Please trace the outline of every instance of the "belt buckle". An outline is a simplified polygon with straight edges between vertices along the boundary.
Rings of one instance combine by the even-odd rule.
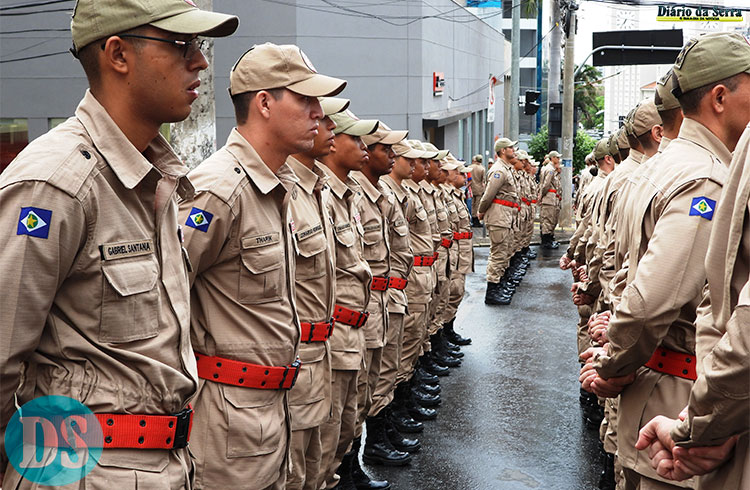
[[[331,317],[328,323],[328,331],[326,337],[329,338],[332,334],[334,327],[336,321],[335,318]]]
[[[307,340],[302,342],[308,343],[312,343],[313,339],[314,332],[316,324],[311,322],[310,325],[310,331],[309,336]]]
[[[187,447],[189,437],[191,421],[193,411],[191,408],[187,408],[172,415],[176,418],[176,423],[174,437],[173,449],[178,449]]]
[[[278,389],[291,389],[294,385],[296,381],[299,372],[299,368],[301,364],[299,357],[291,364],[284,367],[285,369]],[[295,370],[290,386],[288,388],[284,387],[284,384],[288,375],[290,368],[294,368]]]
[[[369,312],[370,311],[360,312],[360,316],[357,322],[357,328],[360,328],[364,326],[369,318],[370,314]]]

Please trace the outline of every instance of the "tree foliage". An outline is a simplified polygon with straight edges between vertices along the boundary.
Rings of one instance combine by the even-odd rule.
[[[585,166],[585,156],[592,151],[596,143],[596,141],[583,131],[578,131],[575,137],[573,153],[573,161],[574,173],[580,172]],[[534,157],[539,163],[543,162],[545,155],[549,152],[548,141],[548,129],[545,124],[536,134],[534,134],[528,144],[529,149],[528,153]]]
[[[586,129],[595,129],[600,119],[603,124],[603,115],[597,118],[597,112],[603,109],[603,98],[599,99],[601,90],[600,81],[602,74],[598,68],[590,65],[585,65],[575,78],[574,103],[575,110],[579,112],[580,118],[579,122]]]

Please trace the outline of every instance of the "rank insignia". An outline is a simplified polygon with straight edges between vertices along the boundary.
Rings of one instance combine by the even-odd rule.
[[[716,206],[716,201],[710,199],[705,197],[697,197],[692,199],[689,214],[691,216],[699,216],[708,220],[712,220]]]
[[[46,239],[48,238],[52,214],[51,210],[33,207],[22,207],[21,210],[17,230],[17,235],[28,235],[34,237]]]
[[[191,210],[186,222],[185,225],[196,229],[206,233],[213,218],[213,214],[195,207],[194,206]]]

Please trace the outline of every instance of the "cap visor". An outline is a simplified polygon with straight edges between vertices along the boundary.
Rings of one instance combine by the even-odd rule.
[[[413,159],[422,158],[422,152],[419,150],[417,150],[410,148],[405,153],[401,153],[397,152],[396,153],[397,156],[401,156],[406,158]]]
[[[320,99],[320,103],[323,110],[325,116],[328,116],[342,112],[348,108],[350,104],[350,99],[327,97]]]
[[[307,79],[288,85],[286,88],[301,95],[316,97],[331,97],[336,95],[343,91],[347,82],[344,80],[319,74],[316,74]]]
[[[397,130],[393,131],[390,131],[379,143],[392,145],[401,141],[407,138],[408,134],[408,130]]]
[[[359,120],[350,126],[343,129],[341,132],[353,136],[362,136],[366,135],[371,134],[376,131],[378,127],[379,121],[375,120]]]
[[[445,158],[449,153],[449,150],[441,150],[439,151],[438,151],[436,159],[441,160]]]
[[[418,158],[429,159],[439,159],[437,158],[439,154],[439,153],[434,151],[423,151],[421,156]]]
[[[151,22],[150,25],[171,32],[182,34],[196,34],[208,37],[223,37],[228,36],[235,32],[239,24],[239,18],[236,16],[203,10],[197,8],[169,17]]]

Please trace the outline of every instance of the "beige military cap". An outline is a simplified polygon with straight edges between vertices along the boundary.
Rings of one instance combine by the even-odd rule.
[[[456,159],[452,155],[448,155],[443,161],[442,166],[441,164],[441,169],[448,170],[458,170],[462,165],[462,163]]]
[[[626,116],[624,122],[623,126],[628,135],[634,135],[633,130],[632,124],[633,122],[633,118],[637,109],[640,104],[640,101],[636,106],[632,108]]]
[[[609,154],[611,156],[609,148],[609,138],[602,138],[596,145],[593,153],[594,157],[597,161],[602,159]]]
[[[413,148],[404,140],[402,140],[392,145],[392,149],[397,156],[401,156],[412,159],[421,158],[424,152]]]
[[[438,155],[437,151],[427,150],[422,142],[418,140],[407,140],[407,142],[413,149],[418,150],[422,152],[421,156],[416,158],[435,159]]]
[[[423,142],[423,145],[427,151],[430,151],[437,152],[437,157],[436,155],[435,159],[440,160],[444,159],[449,154],[449,150],[440,150],[434,145],[428,142]]]
[[[381,143],[387,145],[392,145],[401,141],[407,138],[408,134],[408,130],[393,130],[380,120],[377,130],[373,133],[363,136],[362,141],[368,146],[377,143]]]
[[[554,157],[561,158],[562,156],[560,153],[554,150],[548,153],[550,154],[546,155],[550,158]]]
[[[680,108],[679,102],[672,92],[673,82],[674,77],[672,67],[657,83],[656,87],[655,102],[657,110],[661,112]]]
[[[740,34],[723,32],[707,34],[690,40],[678,55],[673,68],[676,82],[671,90],[676,97],[689,91],[744,72],[750,73],[750,44],[746,38]]]
[[[530,157],[527,152],[523,150],[518,150],[520,151],[516,152],[516,157],[520,160],[528,160],[531,158]]]
[[[297,45],[277,45],[270,43],[265,43],[261,45],[256,45],[242,55],[232,69],[230,75],[230,95],[279,88],[285,88],[301,95],[316,97],[326,97],[333,96],[341,92],[346,86],[345,80],[318,74],[311,62]]]
[[[632,134],[637,137],[641,136],[652,129],[653,126],[662,124],[662,122],[653,99],[648,99],[641,102],[636,108],[633,114],[631,125]]]
[[[616,138],[617,138],[617,145],[620,150],[628,149],[630,148],[629,143],[627,137],[627,132],[624,126],[618,130]]]
[[[336,134],[344,133],[352,136],[356,136],[360,137],[366,135],[371,134],[377,130],[380,122],[376,120],[361,120],[348,109],[341,112],[330,115],[330,117],[337,125],[333,132]]]
[[[608,149],[610,156],[614,156],[618,153],[619,149],[617,142],[617,134],[616,132],[611,134],[610,135],[607,140],[608,144]]]
[[[481,154],[477,154],[471,159],[479,163],[482,163],[483,161],[483,157]]]
[[[71,22],[71,31],[74,51],[77,51],[94,41],[144,25],[150,25],[168,31],[180,34],[193,34],[211,37],[221,37],[228,36],[235,32],[239,24],[239,20],[237,16],[212,12],[199,9],[191,0],[167,0],[153,1],[131,0],[77,0]]]
[[[320,97],[319,100],[325,116],[330,116],[337,113],[341,112],[345,110],[349,107],[350,103],[349,99],[329,97]]]
[[[494,147],[494,149],[495,153],[496,153],[502,149],[510,147],[515,147],[517,143],[517,141],[513,141],[507,138],[500,138],[495,142]]]

